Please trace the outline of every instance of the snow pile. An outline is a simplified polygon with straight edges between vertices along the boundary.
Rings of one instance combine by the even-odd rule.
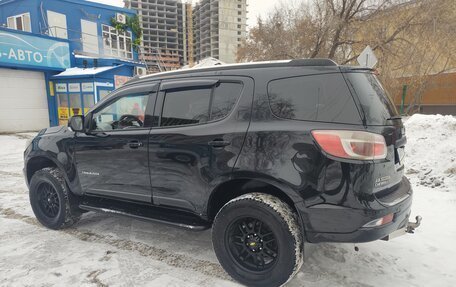
[[[434,188],[439,187],[446,191],[456,191],[456,117],[439,115],[428,115],[416,114],[405,121],[406,133],[408,141],[406,148],[406,158],[405,162],[406,170],[406,175],[410,178],[413,183]]]

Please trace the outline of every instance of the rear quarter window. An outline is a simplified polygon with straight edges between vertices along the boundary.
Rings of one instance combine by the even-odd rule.
[[[356,124],[362,123],[359,113],[352,96],[343,77],[340,73],[331,74],[313,75],[279,79],[271,81],[268,85],[268,94],[271,110],[274,115],[280,118],[298,120]]]

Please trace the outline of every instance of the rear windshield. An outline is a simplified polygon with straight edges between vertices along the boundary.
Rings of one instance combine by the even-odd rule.
[[[344,74],[348,83],[353,89],[359,100],[366,117],[366,123],[369,125],[383,125],[387,124],[387,120],[398,116],[397,110],[387,91],[382,86],[380,82],[374,74],[362,72],[350,72]]]

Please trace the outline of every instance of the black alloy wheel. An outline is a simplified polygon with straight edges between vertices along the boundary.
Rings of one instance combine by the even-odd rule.
[[[43,214],[50,218],[55,218],[58,214],[60,206],[60,202],[58,194],[56,190],[49,183],[43,182],[38,187],[37,191],[39,199],[39,204],[38,205],[41,210]]]
[[[276,237],[267,224],[260,220],[255,218],[247,217],[249,218],[242,218],[233,223],[226,234],[228,238],[224,241],[229,245],[227,249],[229,250],[234,260],[241,266],[253,272],[266,272],[275,265],[278,254],[278,246]]]

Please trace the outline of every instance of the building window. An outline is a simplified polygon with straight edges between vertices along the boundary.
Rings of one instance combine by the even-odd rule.
[[[238,11],[238,15],[242,15],[242,11]]]
[[[130,31],[120,32],[113,27],[106,25],[102,25],[103,35],[103,40],[104,54],[110,56],[132,59],[133,58],[132,47],[132,35]]]
[[[8,28],[22,31],[31,32],[31,28],[30,13],[19,14],[21,15],[12,16],[7,18]]]
[[[66,39],[68,39],[67,22],[66,16],[67,15],[48,10],[47,12],[48,26],[48,34],[51,36]]]

